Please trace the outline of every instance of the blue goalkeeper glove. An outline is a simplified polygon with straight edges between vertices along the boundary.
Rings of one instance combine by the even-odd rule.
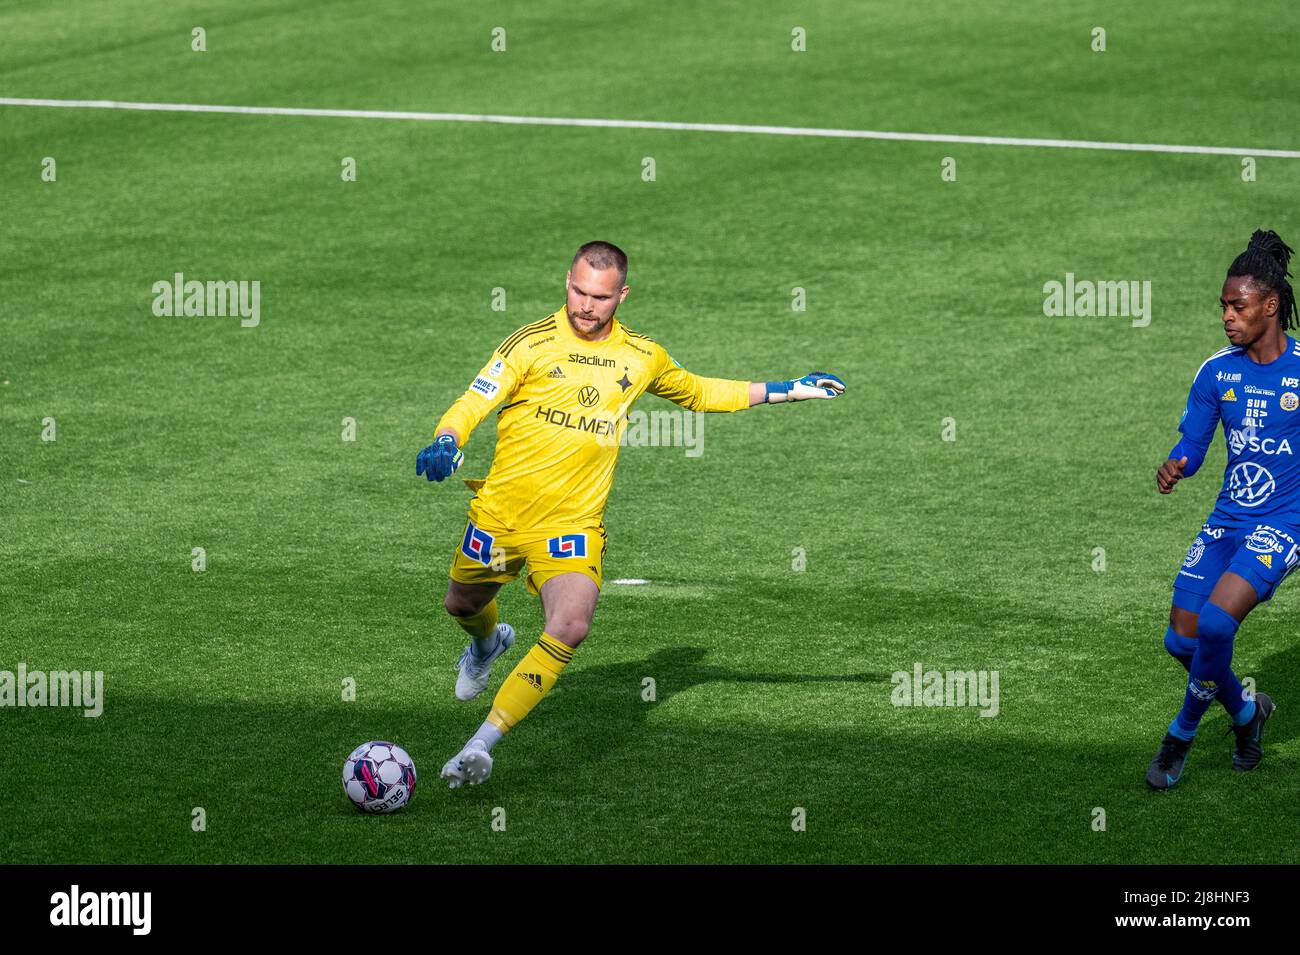
[[[425,475],[427,480],[441,482],[455,472],[462,465],[464,458],[463,452],[457,446],[455,440],[451,435],[446,434],[437,438],[434,443],[423,449],[417,456],[416,473]]]
[[[836,397],[844,392],[845,384],[840,378],[832,374],[823,372],[813,372],[797,380],[766,383],[766,403],[772,403],[819,398],[828,399]]]

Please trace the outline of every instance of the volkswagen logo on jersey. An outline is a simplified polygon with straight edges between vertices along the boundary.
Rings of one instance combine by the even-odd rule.
[[[1242,507],[1251,508],[1259,505],[1266,501],[1275,489],[1275,482],[1273,476],[1266,468],[1254,462],[1243,462],[1234,466],[1229,474],[1228,487],[1230,498]]]
[[[1193,542],[1183,563],[1183,567],[1190,568],[1196,565],[1203,555],[1205,548],[1205,544],[1199,536]]]
[[[595,405],[599,402],[600,398],[599,392],[595,387],[589,385],[580,389],[578,396],[579,402],[585,407],[591,407]]]

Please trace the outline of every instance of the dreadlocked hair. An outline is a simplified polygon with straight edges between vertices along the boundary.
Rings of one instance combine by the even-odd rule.
[[[1228,277],[1251,276],[1259,286],[1276,293],[1280,298],[1279,322],[1284,329],[1295,328],[1300,321],[1293,289],[1287,280],[1289,276],[1288,265],[1294,251],[1273,231],[1256,230],[1253,234],[1246,249],[1232,263],[1227,273]]]

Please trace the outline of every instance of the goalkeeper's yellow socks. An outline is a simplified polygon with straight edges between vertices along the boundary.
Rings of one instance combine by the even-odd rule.
[[[548,634],[543,633],[536,644],[520,661],[508,676],[496,695],[486,722],[474,738],[482,739],[489,749],[503,734],[521,721],[541,700],[555,684],[560,674],[572,658],[573,650]]]
[[[494,597],[480,612],[469,616],[453,618],[471,637],[475,653],[480,657],[492,652],[496,645],[495,633],[498,620],[498,606]]]

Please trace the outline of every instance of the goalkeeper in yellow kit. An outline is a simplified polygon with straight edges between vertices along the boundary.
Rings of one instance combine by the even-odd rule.
[[[465,482],[474,490],[466,529],[453,558],[444,606],[471,638],[460,660],[455,694],[461,701],[475,698],[487,687],[492,663],[515,643],[515,629],[498,620],[496,592],[527,568],[526,588],[543,600],[544,631],[503,682],[485,722],[440,773],[453,787],[484,782],[492,772],[492,747],[546,696],[588,633],[601,586],[606,537],[602,518],[630,405],[647,390],[696,412],[733,412],[764,403],[835,397],[845,390],[841,379],[818,371],[798,380],[766,383],[703,378],[682,369],[660,345],[613,319],[626,294],[627,255],[607,242],[591,242],[578,249],[566,278],[568,302],[557,312],[506,337],[468,388],[439,421],[434,442],[417,455],[417,473],[432,481],[446,480],[464,461],[460,449],[475,428],[499,403],[497,448],[486,480]]]

